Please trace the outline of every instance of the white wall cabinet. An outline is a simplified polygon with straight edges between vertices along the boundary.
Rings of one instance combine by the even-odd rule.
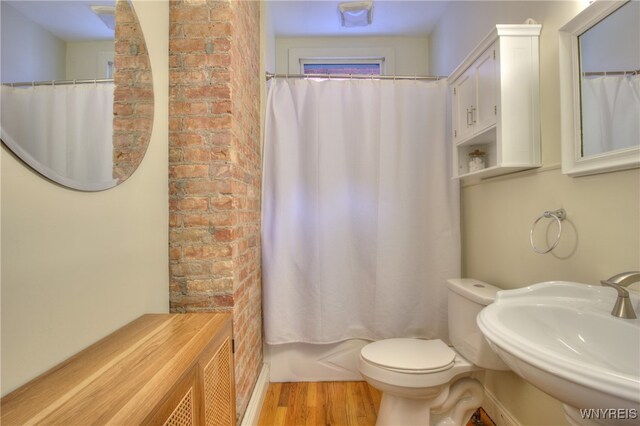
[[[495,42],[490,48],[483,52],[480,56],[462,75],[452,86],[454,95],[454,119],[457,124],[454,128],[455,132],[455,138],[461,142],[484,131],[496,123],[495,107],[496,103],[496,77]]]
[[[452,90],[453,158],[453,178],[477,177],[484,178],[540,166],[539,91],[539,56],[538,41],[541,25],[535,24],[497,25],[465,59],[448,78]],[[485,153],[483,169],[469,170],[470,153],[478,150]]]

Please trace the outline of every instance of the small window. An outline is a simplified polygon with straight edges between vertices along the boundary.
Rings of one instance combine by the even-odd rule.
[[[343,75],[374,75],[378,76],[384,74],[384,69],[385,57],[366,57],[344,56],[327,56],[321,57],[313,57],[299,58],[299,63],[301,74],[320,74]]]
[[[303,74],[339,74],[348,75],[352,74],[369,75],[381,75],[381,63],[338,63],[340,64],[332,63],[303,63]]]

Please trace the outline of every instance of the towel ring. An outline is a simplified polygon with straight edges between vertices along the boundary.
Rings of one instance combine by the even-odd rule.
[[[566,211],[563,209],[559,209],[554,211],[546,211],[539,217],[535,220],[531,228],[530,233],[530,243],[532,248],[535,252],[540,254],[544,254],[548,253],[554,249],[559,243],[562,231],[562,222],[566,217]],[[553,244],[546,249],[547,250],[542,250],[536,247],[533,240],[533,236],[535,228],[539,221],[544,218],[552,218],[557,222],[558,226],[558,230],[556,238]]]

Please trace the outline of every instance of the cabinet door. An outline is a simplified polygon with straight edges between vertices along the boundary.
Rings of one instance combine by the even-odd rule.
[[[235,394],[234,379],[232,346],[230,332],[222,341],[213,345],[214,350],[204,354],[201,362],[203,385],[204,421],[204,425],[209,426],[232,426],[236,424],[235,411]]]
[[[455,113],[454,120],[454,141],[461,142],[473,134],[473,126],[471,120],[471,107],[476,103],[476,90],[475,71],[472,66],[455,82],[454,89],[455,93],[454,98],[454,109]]]
[[[147,425],[180,426],[195,426],[201,423],[199,419],[200,402],[199,401],[201,397],[198,388],[196,378],[196,369],[192,368],[189,372],[173,389],[161,405],[153,410],[151,418],[143,423]]]
[[[472,67],[474,70],[477,88],[477,97],[475,103],[473,104],[472,119],[474,127],[474,133],[480,132],[496,124],[497,103],[496,102],[496,81],[497,77],[496,56],[495,43],[481,55]]]

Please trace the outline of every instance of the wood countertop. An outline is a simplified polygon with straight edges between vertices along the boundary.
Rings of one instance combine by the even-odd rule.
[[[158,407],[167,397],[173,386],[184,378],[196,363],[199,356],[223,331],[229,335],[231,328],[231,315],[226,313],[191,313],[187,314],[148,314],[142,316],[7,395],[1,401],[1,425],[58,424],[64,425],[115,424],[131,425],[148,423],[152,417],[154,407]]]

